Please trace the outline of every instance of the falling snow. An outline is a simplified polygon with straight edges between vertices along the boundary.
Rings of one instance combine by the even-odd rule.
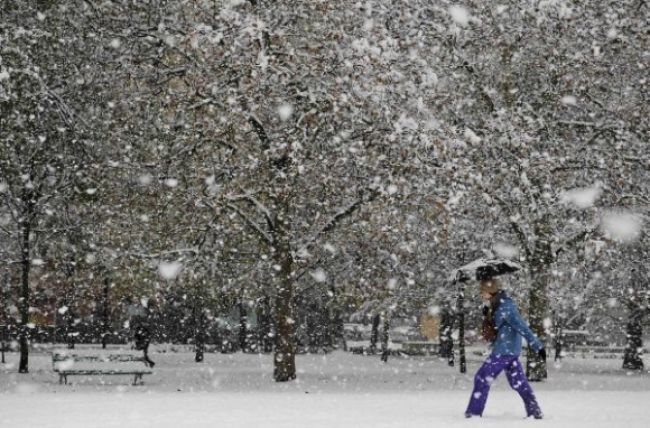
[[[0,393],[3,397],[0,427],[174,426],[374,426],[467,426],[464,413],[478,367],[492,352],[485,340],[501,304],[509,297],[523,321],[504,320],[537,347],[536,335],[547,354],[524,351],[520,357],[546,416],[542,424],[561,427],[647,427],[650,283],[648,218],[650,209],[647,1],[588,2],[553,0],[526,2],[242,0],[6,2],[0,21],[0,342]],[[526,411],[502,374],[495,379],[480,425],[520,426]],[[80,357],[61,364],[69,370],[126,364],[151,372],[135,387],[129,375],[70,375],[69,384],[58,384],[53,351]],[[499,275],[500,299],[480,294],[479,279]],[[496,337],[506,337],[507,325],[502,323]]]
[[[170,280],[176,279],[176,278],[180,273],[183,267],[181,263],[175,261],[173,262],[161,262],[158,266],[158,273],[163,279]]]

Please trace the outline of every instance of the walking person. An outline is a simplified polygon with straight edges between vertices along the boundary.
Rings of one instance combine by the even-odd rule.
[[[546,354],[543,343],[538,339],[521,317],[514,301],[502,290],[499,282],[494,278],[481,281],[480,286],[481,298],[488,303],[483,329],[483,336],[490,341],[492,350],[490,355],[477,372],[474,379],[474,386],[465,415],[468,418],[475,416],[482,416],[486,403],[491,384],[503,370],[511,387],[518,392],[524,402],[527,417],[532,416],[536,419],[542,419],[542,412],[518,358],[521,353],[523,336],[529,345],[545,362]]]
[[[148,350],[151,340],[151,333],[148,326],[146,321],[138,323],[135,332],[134,337],[136,349],[143,351],[143,358],[146,365],[153,368],[156,363],[149,358]]]

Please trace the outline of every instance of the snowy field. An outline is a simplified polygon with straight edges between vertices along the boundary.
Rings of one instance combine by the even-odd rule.
[[[299,378],[296,382],[277,384],[271,380],[272,363],[269,355],[206,354],[205,363],[193,363],[193,353],[181,349],[175,353],[168,347],[157,347],[151,355],[157,363],[152,376],[145,376],[145,384],[133,387],[129,376],[71,376],[69,385],[59,385],[57,375],[51,371],[50,355],[44,351],[32,353],[30,357],[30,374],[16,374],[17,353],[8,354],[8,363],[0,367],[0,428],[63,427],[158,427],[311,427],[454,427],[477,426],[520,427],[528,424],[552,427],[626,427],[647,427],[650,423],[650,373],[628,374],[620,370],[621,361],[617,359],[566,359],[559,365],[551,364],[548,382],[533,384],[545,415],[542,421],[524,419],[524,410],[519,398],[508,386],[504,377],[500,377],[493,388],[484,417],[466,420],[463,416],[472,382],[472,375],[480,362],[480,357],[471,355],[466,376],[433,357],[391,358],[387,365],[377,358],[336,352],[328,355],[300,355],[297,359]]]

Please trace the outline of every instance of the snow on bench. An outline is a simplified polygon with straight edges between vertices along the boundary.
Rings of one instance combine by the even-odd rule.
[[[134,375],[133,385],[137,385],[138,380],[142,383],[142,375],[154,373],[151,369],[146,366],[142,356],[130,354],[100,353],[89,354],[83,353],[53,352],[52,357],[53,371],[59,374],[59,384],[63,383],[67,384],[67,376],[72,375]]]

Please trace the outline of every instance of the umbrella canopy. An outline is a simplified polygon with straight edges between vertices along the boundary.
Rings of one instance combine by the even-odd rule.
[[[490,259],[480,258],[469,263],[453,271],[448,279],[452,282],[463,282],[471,280],[482,280],[521,270],[522,266],[515,262],[505,259]]]

